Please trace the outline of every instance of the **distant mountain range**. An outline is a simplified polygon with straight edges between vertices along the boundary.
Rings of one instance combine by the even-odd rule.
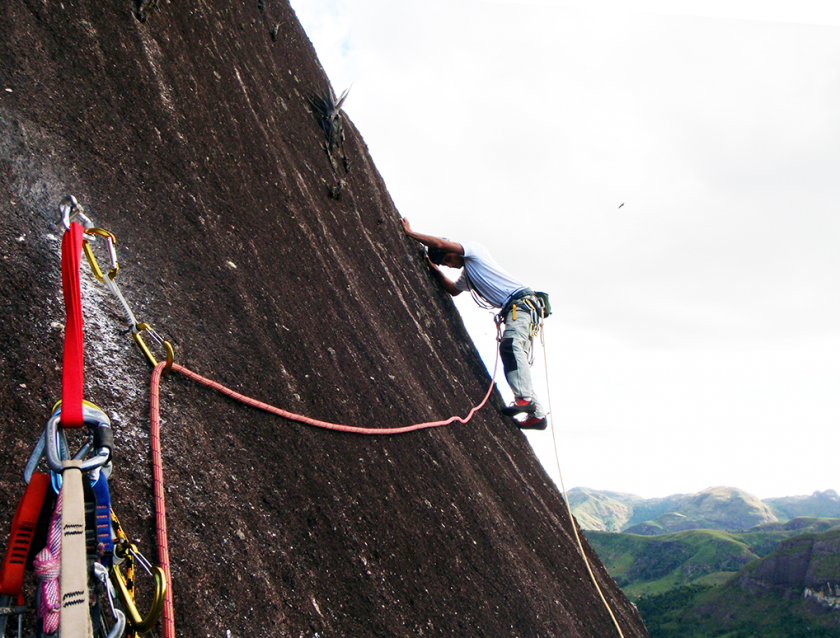
[[[617,492],[593,490],[588,488],[573,488],[568,494],[570,506],[581,527],[586,530],[622,532],[644,535],[657,535],[693,529],[744,531],[768,523],[782,524],[796,518],[806,517],[819,518],[840,518],[840,497],[835,490],[818,491],[809,496],[798,496],[768,499],[764,501],[740,489],[729,487],[712,487],[695,494],[679,494],[661,498],[647,499],[634,495]]]

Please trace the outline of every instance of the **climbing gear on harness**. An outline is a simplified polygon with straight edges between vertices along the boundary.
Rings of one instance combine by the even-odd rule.
[[[93,457],[80,462],[80,468],[82,472],[88,472],[96,468],[100,468],[109,462],[114,445],[114,440],[110,420],[102,410],[90,402],[83,401],[83,421],[90,429],[93,440],[93,447],[96,451]],[[47,423],[44,434],[45,446],[45,454],[48,465],[52,471],[59,474],[63,473],[63,460],[58,448],[58,427],[61,416],[62,408],[60,402],[55,408],[53,414]]]
[[[533,341],[541,329],[544,320],[551,312],[547,293],[536,293],[528,287],[514,293],[506,302],[494,319],[498,329],[506,321],[509,314],[512,322],[517,322],[517,309],[522,308],[530,314],[528,355],[527,357],[529,365],[533,365],[534,359]],[[507,371],[510,366],[514,367],[513,342],[506,338],[502,346],[502,357]]]
[[[503,408],[500,411],[503,415],[511,417],[524,413],[533,414],[536,410],[536,405],[533,400],[525,398],[517,398],[510,405]]]
[[[141,615],[134,600],[133,589],[133,582],[131,587],[123,576],[118,566],[114,566],[112,571],[116,585],[116,591],[122,606],[126,612],[126,618],[131,631],[141,634],[147,633],[154,628],[163,611],[166,592],[166,575],[161,567],[152,567],[134,545],[123,538],[116,548],[117,555],[124,560],[133,573],[135,560],[148,574],[154,578],[155,586],[152,603],[145,617]]]
[[[107,634],[107,638],[120,638],[125,633],[126,617],[122,610],[118,609],[115,603],[116,593],[113,585],[110,580],[107,568],[99,563],[93,563],[94,577],[103,585],[107,594],[109,605],[114,622],[111,631]]]
[[[113,559],[115,553],[108,482],[114,439],[109,417],[98,406],[82,399],[84,389],[83,324],[79,270],[82,251],[86,256],[95,275],[121,297],[114,281],[119,269],[114,248],[115,238],[107,231],[96,228],[73,197],[66,197],[60,204],[61,220],[66,230],[62,239],[62,280],[67,318],[64,343],[61,400],[56,404],[23,470],[27,487],[15,513],[7,552],[0,575],[0,636],[4,635],[8,615],[18,615],[18,635],[22,635],[21,613],[24,609],[22,590],[23,572],[33,552],[32,566],[40,581],[38,599],[39,635],[59,632],[69,638],[92,637],[95,626],[98,637],[119,638],[126,632],[126,617],[115,602],[115,591],[107,570],[118,571]],[[162,570],[151,567],[133,545],[129,548],[132,564],[135,559],[155,578],[157,594],[150,611],[145,618],[137,614],[128,622],[132,633],[151,631],[159,617],[166,585]],[[111,267],[103,276],[87,238],[107,240]],[[72,458],[67,433],[85,427],[81,448]],[[107,592],[110,615],[104,611],[100,590]],[[36,471],[41,459],[45,459],[50,475]],[[136,610],[136,606],[125,604],[126,608]]]
[[[533,294],[541,301],[542,309],[542,318],[548,318],[552,314],[552,310],[550,302],[548,293],[538,291]]]
[[[0,574],[0,594],[15,598],[19,606],[23,604],[22,588],[25,564],[34,538],[37,523],[49,486],[49,478],[46,474],[34,473],[18,505],[12,522],[10,540]]]
[[[524,288],[517,291],[510,295],[503,305],[498,314],[502,316],[502,320],[511,312],[515,303],[534,293],[530,288]]]

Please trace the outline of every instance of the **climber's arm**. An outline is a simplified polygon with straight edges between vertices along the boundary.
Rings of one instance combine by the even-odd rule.
[[[462,291],[458,288],[455,285],[427,256],[426,258],[428,267],[443,289],[452,296],[458,296]]]
[[[405,233],[410,237],[431,248],[438,249],[445,253],[455,253],[460,255],[464,255],[464,250],[461,244],[446,239],[420,233],[413,231],[407,218],[402,218],[402,222]]]

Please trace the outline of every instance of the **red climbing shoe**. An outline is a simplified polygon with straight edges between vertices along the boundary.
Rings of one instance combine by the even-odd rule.
[[[508,406],[501,409],[500,412],[506,416],[512,417],[522,413],[533,414],[536,410],[536,405],[532,399],[519,398],[514,401]]]
[[[532,415],[526,419],[518,422],[520,429],[545,430],[547,426],[547,417],[537,417]]]

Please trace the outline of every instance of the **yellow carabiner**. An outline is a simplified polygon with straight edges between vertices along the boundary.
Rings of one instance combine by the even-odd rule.
[[[118,566],[114,564],[112,571],[118,595],[129,625],[132,631],[141,634],[145,634],[152,630],[160,617],[164,604],[164,598],[167,586],[164,570],[159,567],[151,567],[152,575],[155,581],[155,589],[152,604],[145,618],[142,617],[136,605],[125,579]],[[136,553],[136,546],[128,543],[128,549],[123,545],[118,545],[116,550],[118,557],[122,551],[122,557],[127,557],[130,553]]]
[[[119,270],[115,247],[116,239],[114,235],[108,231],[103,229],[94,227],[85,230],[85,235],[98,236],[106,238],[111,264],[111,269],[108,273],[108,278],[113,282]],[[101,270],[90,246],[90,242],[83,240],[83,249],[89,263],[94,274],[99,281],[104,283],[104,276]]]
[[[147,331],[153,339],[163,347],[166,353],[166,365],[163,372],[170,372],[174,359],[174,349],[168,341],[162,339],[151,327],[148,323],[138,323],[136,327],[137,331],[134,335],[134,339],[147,359],[153,366],[157,368],[158,362],[147,345],[142,337],[142,332]]]
[[[512,319],[515,323],[516,319],[516,311],[517,309],[516,304],[513,304],[512,309]]]

